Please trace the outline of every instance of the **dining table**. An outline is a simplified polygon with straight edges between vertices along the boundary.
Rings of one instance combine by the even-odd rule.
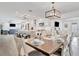
[[[40,40],[44,42],[45,43],[38,45],[34,45],[32,42],[36,39],[34,38],[28,38],[30,39],[25,39],[25,44],[26,44],[35,49],[47,56],[49,56],[53,54],[60,48],[62,47],[60,46],[63,46],[62,42],[57,42],[54,40],[49,38],[48,40],[48,38],[46,39],[47,38],[42,39],[38,39]]]

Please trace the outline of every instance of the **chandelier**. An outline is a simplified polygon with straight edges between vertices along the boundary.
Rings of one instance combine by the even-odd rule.
[[[56,2],[52,2],[52,9],[48,11],[45,12],[45,18],[53,19],[57,18],[61,18],[61,14],[60,16],[61,12],[59,10],[55,9],[54,5],[55,3]]]

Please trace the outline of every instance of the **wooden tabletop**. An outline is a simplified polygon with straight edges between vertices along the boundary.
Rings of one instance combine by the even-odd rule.
[[[28,39],[25,43],[35,49],[36,49],[41,52],[47,55],[51,55],[52,54],[58,50],[62,44],[63,43],[58,43],[52,40],[47,40],[43,39],[44,43],[45,42],[43,45],[37,46],[36,46],[31,43],[33,39],[31,38],[32,39]]]

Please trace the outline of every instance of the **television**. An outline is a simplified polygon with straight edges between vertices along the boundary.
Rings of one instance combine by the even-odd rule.
[[[13,24],[10,24],[10,27],[15,27],[17,25]]]
[[[59,22],[55,22],[54,26],[57,27],[59,27]]]

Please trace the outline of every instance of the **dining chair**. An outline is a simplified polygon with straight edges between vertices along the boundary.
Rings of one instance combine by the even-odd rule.
[[[70,40],[69,48],[70,56],[79,56],[79,38],[78,33],[73,33]]]
[[[16,36],[14,36],[14,37],[16,44],[18,52],[19,57],[20,56],[24,56],[28,55],[29,50],[31,50],[28,45],[26,45],[24,41],[25,39],[24,38],[20,38]]]
[[[62,56],[69,56],[70,55],[69,48],[70,41],[71,37],[71,34],[67,34],[65,38],[64,37],[63,45]]]

